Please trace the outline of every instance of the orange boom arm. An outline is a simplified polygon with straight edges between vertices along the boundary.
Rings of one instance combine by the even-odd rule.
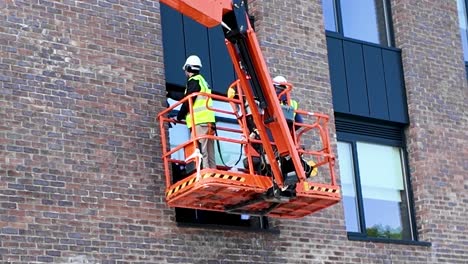
[[[160,2],[165,4],[172,8],[189,17],[195,20],[199,23],[205,26],[210,28],[221,24],[223,14],[229,11],[232,11],[232,0],[214,0],[210,1],[200,0],[160,0]]]

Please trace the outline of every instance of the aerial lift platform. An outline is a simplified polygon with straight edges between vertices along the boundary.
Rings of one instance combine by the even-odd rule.
[[[163,3],[207,27],[222,25],[227,48],[237,75],[239,79],[233,84],[237,88],[238,98],[230,98],[212,94],[196,93],[187,97],[158,114],[161,134],[166,185],[166,199],[168,206],[216,211],[238,214],[260,215],[281,218],[300,218],[337,203],[341,199],[339,187],[336,182],[334,171],[335,158],[330,145],[328,126],[328,116],[309,112],[281,105],[273,85],[255,34],[249,23],[243,0],[159,0]],[[217,125],[218,132],[226,131],[239,137],[222,137],[218,135],[197,135],[193,129],[189,140],[171,149],[167,142],[168,138],[168,125],[172,121],[168,116],[175,108],[187,101],[192,112],[193,96],[202,95],[231,106],[232,110],[210,108],[214,111],[223,115],[231,115],[238,122],[239,130]],[[207,138],[242,146],[245,151],[244,168],[236,168],[220,165],[215,169],[201,167],[201,156],[197,147],[197,139]],[[186,177],[177,181],[173,181],[171,169],[174,164],[194,167]],[[295,123],[291,117],[298,113],[304,117],[304,123]],[[185,160],[173,159],[174,153],[185,150]],[[292,86],[288,84],[284,93],[288,98]],[[253,131],[258,136],[252,137]],[[290,182],[291,177],[296,180]]]

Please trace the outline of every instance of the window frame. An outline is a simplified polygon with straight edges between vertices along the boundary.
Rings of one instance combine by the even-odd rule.
[[[432,244],[419,241],[417,229],[412,190],[410,182],[410,176],[408,162],[408,154],[404,142],[403,127],[397,126],[401,129],[402,137],[401,139],[382,138],[375,135],[366,135],[366,133],[354,133],[350,131],[340,131],[338,126],[337,129],[337,141],[350,144],[351,148],[353,170],[356,191],[356,214],[358,217],[358,226],[361,232],[353,232],[347,231],[348,240],[368,241],[401,244],[405,244],[429,246]],[[404,171],[404,177],[403,181],[405,185],[408,211],[409,224],[412,240],[402,239],[393,239],[387,238],[369,237],[367,234],[364,210],[364,202],[362,194],[361,177],[359,170],[359,162],[356,144],[358,142],[371,143],[400,148],[403,156],[402,159],[402,168]],[[391,128],[395,129],[396,125]]]
[[[464,61],[466,76],[468,80],[468,60],[465,60],[465,58],[468,54],[466,54],[464,53],[468,53],[468,50],[465,51],[463,47],[463,39],[461,39],[462,43],[461,42],[462,46],[463,58]],[[465,17],[466,21],[465,22],[468,28],[468,0],[463,0],[464,7],[465,13]],[[456,3],[457,5],[457,16],[459,12],[458,7],[458,3]],[[460,22],[458,19],[458,25]],[[468,39],[467,40],[466,40],[468,44]],[[461,18],[457,18],[459,19]],[[462,37],[461,35],[460,37]],[[467,37],[468,38],[468,35]]]
[[[334,8],[334,18],[336,26],[336,31],[332,31],[325,29],[326,34],[335,35],[345,39],[349,39],[356,40],[360,42],[367,43],[379,46],[391,47],[395,47],[395,43],[393,29],[393,23],[391,9],[391,5],[390,0],[379,0],[383,2],[385,24],[386,34],[386,43],[382,44],[371,42],[364,40],[352,38],[344,35],[343,19],[341,9],[341,0],[331,0]],[[323,12],[323,17],[325,15]],[[323,1],[322,6],[323,8]],[[325,22],[325,16],[324,20]]]
[[[465,22],[467,26],[467,30],[468,28],[468,0],[462,0],[463,4],[464,4],[465,18],[466,21]],[[457,15],[459,10],[458,9],[458,5],[457,8]],[[468,64],[468,60],[467,60],[464,62]],[[468,53],[468,49],[466,52]],[[468,41],[468,40],[467,38],[467,43]],[[466,37],[468,38],[468,36]]]

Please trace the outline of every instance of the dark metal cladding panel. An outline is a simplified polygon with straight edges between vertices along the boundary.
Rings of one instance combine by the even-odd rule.
[[[185,85],[185,76],[182,67],[186,58],[185,51],[185,46],[183,26],[183,16],[178,12],[164,4],[161,4],[161,16],[163,44],[164,63],[166,83],[184,87]]]
[[[344,42],[343,46],[345,63],[346,71],[346,79],[348,86],[349,99],[350,109],[350,113],[353,114],[363,116],[369,116],[369,106],[365,73],[364,62],[363,58],[362,45],[357,43],[349,42]]]
[[[367,91],[369,102],[370,117],[380,119],[389,120],[389,107],[387,99],[386,85],[385,80],[381,49],[377,47],[363,45],[363,52],[364,58],[366,79],[367,87]]]
[[[184,16],[183,20],[184,22],[185,49],[186,56],[195,55],[200,57],[202,64],[202,68],[201,73],[205,78],[207,82],[211,85],[213,83],[211,71],[210,54],[210,50],[208,42],[208,29],[198,23],[192,19],[188,17]],[[178,67],[182,70],[181,68],[183,64]]]
[[[383,59],[385,76],[387,91],[387,95],[389,107],[389,120],[394,122],[405,123],[405,124],[409,122],[406,97],[406,92],[404,84],[403,75],[403,71],[400,52],[387,50],[382,50]]]
[[[208,30],[210,55],[212,81],[211,85],[214,92],[226,94],[228,86],[236,79],[232,62],[227,51],[226,45],[224,43],[224,35],[220,25],[219,26]]]
[[[346,70],[344,61],[343,50],[343,40],[331,37],[327,37],[328,56],[329,64],[330,78],[332,90],[334,110],[341,113],[350,113],[349,101],[348,98],[348,90],[346,80]]]
[[[161,13],[163,41],[164,60],[166,83],[169,85],[174,85],[182,88],[185,87],[186,79],[182,67],[188,55],[196,55],[201,58],[203,66],[201,72],[215,93],[225,94],[229,85],[236,79],[233,66],[225,45],[223,32],[220,26],[209,29],[199,24],[190,18],[183,15],[166,5],[161,4]]]

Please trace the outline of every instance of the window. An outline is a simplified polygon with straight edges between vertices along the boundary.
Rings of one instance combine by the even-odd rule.
[[[337,0],[322,0],[325,26],[325,30],[339,33],[346,37],[386,46],[392,46],[391,27],[390,13],[388,0],[355,0],[351,1]]]
[[[468,62],[468,44],[467,23],[467,7],[468,5],[466,0],[457,0],[457,4],[459,23],[460,31],[462,40],[462,44],[464,53],[464,58],[465,62]]]
[[[324,15],[325,29],[331,31],[337,32],[338,31],[336,17],[337,19],[336,11],[335,0],[324,0],[322,1],[323,5],[323,11]]]
[[[411,199],[408,187],[408,177],[406,169],[406,160],[404,152],[401,127],[387,127],[380,125],[359,123],[337,119],[338,147],[338,152],[343,200],[345,215],[346,228],[350,237],[411,241],[417,240],[415,235],[410,203]]]

